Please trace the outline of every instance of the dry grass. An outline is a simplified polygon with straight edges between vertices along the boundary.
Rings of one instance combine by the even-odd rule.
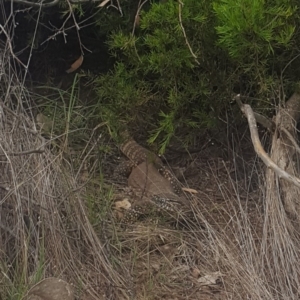
[[[1,212],[0,218],[1,234],[0,240],[1,282],[0,291],[1,299],[21,299],[27,288],[41,278],[51,276],[63,278],[76,286],[78,295],[87,295],[96,299],[121,298],[124,292],[121,288],[125,286],[124,277],[113,268],[101,243],[99,237],[91,225],[86,212],[82,194],[84,190],[76,178],[71,167],[63,158],[62,153],[52,154],[50,150],[51,143],[44,139],[36,128],[33,118],[30,113],[30,99],[10,64],[8,59],[10,54],[1,49],[1,67],[0,140],[1,171],[0,178]],[[32,150],[39,153],[25,153]]]
[[[104,184],[83,184],[72,165],[59,151],[54,155],[50,142],[42,137],[31,115],[31,101],[8,61],[9,56],[4,49],[1,53],[0,85],[1,89],[0,118],[0,154],[1,158],[0,191],[1,200],[0,205],[1,250],[0,255],[0,299],[22,299],[29,287],[42,278],[52,276],[62,278],[75,286],[77,299],[278,299],[299,299],[299,239],[296,231],[290,230],[286,215],[280,203],[280,193],[265,183],[262,171],[254,168],[252,173],[258,175],[260,188],[250,193],[247,188],[248,176],[239,181],[231,178],[228,165],[216,166],[217,160],[204,160],[199,157],[194,160],[198,180],[186,183],[200,191],[197,195],[188,195],[191,205],[191,214],[183,217],[176,225],[157,220],[139,222],[125,229],[109,217],[109,195],[103,192]],[[273,189],[278,201],[266,198],[264,191],[266,187]],[[93,143],[88,143],[84,150],[87,158]],[[40,153],[25,153],[32,150]],[[79,168],[84,169],[84,160]],[[233,171],[238,167],[233,164]]]
[[[199,158],[194,160],[195,168],[199,170],[198,181],[192,180],[189,187],[198,188],[199,194],[193,196],[188,195],[192,208],[192,216],[184,217],[176,227],[169,226],[162,220],[138,222],[125,230],[115,231],[115,236],[111,238],[111,247],[115,246],[114,255],[120,259],[131,275],[127,282],[137,299],[294,299],[299,299],[299,294],[297,289],[298,281],[299,267],[296,262],[299,254],[298,240],[295,235],[291,236],[288,223],[284,222],[285,213],[280,206],[268,203],[264,193],[264,181],[263,170],[257,169],[260,165],[257,161],[253,165],[252,173],[256,175],[259,181],[257,190],[249,192],[251,178],[246,177],[241,180],[232,179],[228,165],[223,164],[223,168],[218,165],[219,161],[213,159],[209,161]],[[208,284],[207,279],[211,276],[213,283]],[[233,164],[232,169],[236,172],[237,166]],[[203,170],[206,178],[199,173]]]
[[[185,218],[177,226],[169,227],[160,219],[156,223],[143,221],[117,233],[118,250],[115,254],[123,263],[131,273],[130,286],[135,293],[136,299],[299,299],[298,282],[299,267],[297,263],[299,254],[299,244],[296,230],[291,230],[286,213],[281,205],[278,192],[269,200],[265,195],[265,183],[262,166],[258,161],[251,164],[244,162],[246,168],[252,168],[250,177],[246,176],[240,180],[234,175],[239,167],[235,164],[230,167],[218,159],[207,160],[200,157],[193,157],[194,168],[199,172],[192,181],[187,183],[190,187],[198,189],[199,194],[193,196],[189,195],[193,215]],[[212,284],[202,283],[210,276],[217,281]],[[250,182],[256,180],[256,189],[250,192],[252,187]]]

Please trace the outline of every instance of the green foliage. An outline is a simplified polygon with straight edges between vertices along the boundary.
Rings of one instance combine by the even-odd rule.
[[[97,10],[98,12],[95,19],[98,32],[99,35],[107,35],[114,31],[127,31],[127,32],[131,31],[133,25],[136,12],[139,2],[138,0],[123,0],[120,4],[122,11],[122,15],[116,7],[107,5],[100,9],[98,7]],[[142,7],[146,7],[150,4],[146,3],[147,4]]]
[[[290,1],[276,1],[254,0],[222,0],[214,3],[213,7],[218,20],[218,25],[216,29],[220,37],[219,42],[228,52],[231,56],[237,59],[242,60],[250,61],[254,59],[260,59],[274,53],[274,49],[282,47],[284,49],[291,47],[291,39],[295,31],[295,14],[297,7]]]
[[[73,83],[69,90],[65,91],[57,88],[52,88],[45,86],[41,86],[36,89],[42,92],[45,90],[46,96],[39,95],[39,113],[37,117],[37,121],[44,135],[53,139],[52,144],[53,146],[57,146],[60,151],[67,152],[69,148],[77,149],[79,145],[89,139],[90,131],[86,128],[88,123],[87,119],[89,118],[90,108],[84,107],[82,103],[79,100],[79,79],[77,75],[74,78]]]
[[[35,267],[34,272],[31,271],[30,282],[28,282],[28,260],[27,256],[23,257],[20,252],[13,260],[13,265],[9,264],[8,266],[4,259],[0,263],[0,270],[2,275],[1,279],[0,294],[0,299],[13,300],[23,300],[29,288],[29,284],[36,283],[42,279],[45,271],[44,242],[44,238],[42,235],[40,238],[40,246],[38,254],[37,252],[38,262]],[[24,245],[27,247],[29,245]]]
[[[99,98],[97,111],[114,132],[128,124],[129,129],[142,129],[149,132],[148,141],[152,143],[157,142],[162,153],[175,135],[181,134],[181,139],[185,144],[201,128],[210,128],[217,125],[217,117],[224,112],[236,86],[243,86],[252,92],[251,97],[264,99],[264,108],[270,104],[266,99],[273,97],[279,81],[281,71],[293,57],[293,50],[296,43],[296,29],[299,21],[297,15],[297,6],[291,1],[235,0],[202,1],[186,0],[183,6],[178,1],[168,1],[164,3],[153,3],[149,9],[142,11],[139,25],[133,33],[131,28],[116,30],[112,33],[108,42],[110,50],[117,60],[114,70],[108,74],[98,77],[96,83]],[[258,100],[255,105],[263,107]]]
[[[211,124],[215,122],[208,122],[206,118],[200,119],[201,111],[209,111],[212,104],[210,97],[214,82],[208,79],[214,74],[207,75],[206,71],[209,67],[208,57],[214,59],[218,52],[218,48],[212,50],[206,55],[203,45],[213,45],[214,30],[211,24],[212,10],[206,2],[188,0],[181,10],[181,16],[182,24],[180,23],[178,3],[172,1],[152,5],[149,11],[144,11],[141,15],[140,25],[133,36],[130,32],[119,31],[112,34],[109,43],[110,51],[117,57],[118,61],[112,73],[99,77],[96,81],[99,98],[99,112],[104,119],[109,122],[111,128],[118,129],[128,123],[133,128],[144,128],[152,133],[149,139],[150,143],[159,140],[162,152],[179,128],[197,128],[204,124]],[[191,44],[192,51],[198,56],[199,66],[187,45],[187,41]],[[184,36],[183,27],[187,36]],[[217,77],[213,76],[215,80],[219,80]]]

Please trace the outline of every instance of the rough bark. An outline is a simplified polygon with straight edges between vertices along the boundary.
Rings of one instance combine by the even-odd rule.
[[[294,93],[290,99],[286,102],[286,106],[279,110],[275,118],[275,123],[279,129],[273,136],[271,158],[280,168],[284,170],[292,176],[297,176],[299,181],[299,167],[297,163],[297,153],[293,141],[298,142],[296,128],[296,126],[300,118],[300,94]],[[299,187],[292,183],[282,179],[279,180],[282,199],[286,211],[292,219],[300,220],[300,191]],[[285,129],[289,133],[285,134]]]

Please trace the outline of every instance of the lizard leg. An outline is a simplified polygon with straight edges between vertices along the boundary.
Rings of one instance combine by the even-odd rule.
[[[149,213],[149,203],[144,202],[136,205],[135,205],[127,210],[123,217],[122,222],[124,224],[131,224],[138,220],[140,217]]]
[[[177,179],[173,174],[167,167],[163,166],[162,165],[159,169],[159,173],[169,181],[172,187],[174,192],[179,195],[183,192],[182,191],[180,184]]]
[[[135,165],[132,161],[127,161],[123,162],[116,167],[114,171],[113,176],[114,179],[122,182],[123,181],[129,176],[132,170]]]
[[[151,198],[151,199],[155,204],[158,208],[168,211],[175,211],[175,207],[172,204],[170,200],[170,199],[163,197],[159,195],[153,195]]]
[[[127,210],[122,220],[122,223],[127,224],[131,224],[138,220],[141,216],[145,215],[149,215],[154,212],[157,211],[162,210],[172,212],[176,211],[176,209],[172,202],[172,199],[159,195],[152,195],[150,199],[141,201]]]
[[[125,224],[131,224],[135,222],[143,213],[143,211],[141,207],[134,207],[136,208],[131,208],[127,210],[122,220],[122,223]]]

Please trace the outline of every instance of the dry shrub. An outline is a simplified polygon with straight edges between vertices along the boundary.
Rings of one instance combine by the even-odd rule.
[[[0,207],[0,223],[1,231],[0,240],[1,250],[0,255],[2,284],[0,288],[1,299],[21,299],[24,291],[38,280],[45,277],[52,276],[62,278],[74,285],[79,295],[88,295],[94,299],[122,298],[123,291],[118,288],[124,286],[123,277],[114,270],[109,261],[98,236],[89,222],[82,196],[83,189],[72,174],[72,170],[64,160],[61,154],[53,155],[50,150],[52,141],[45,140],[36,127],[31,112],[30,98],[10,62],[10,54],[3,48],[0,53],[0,84],[1,88],[0,117],[0,194],[1,198]]]

